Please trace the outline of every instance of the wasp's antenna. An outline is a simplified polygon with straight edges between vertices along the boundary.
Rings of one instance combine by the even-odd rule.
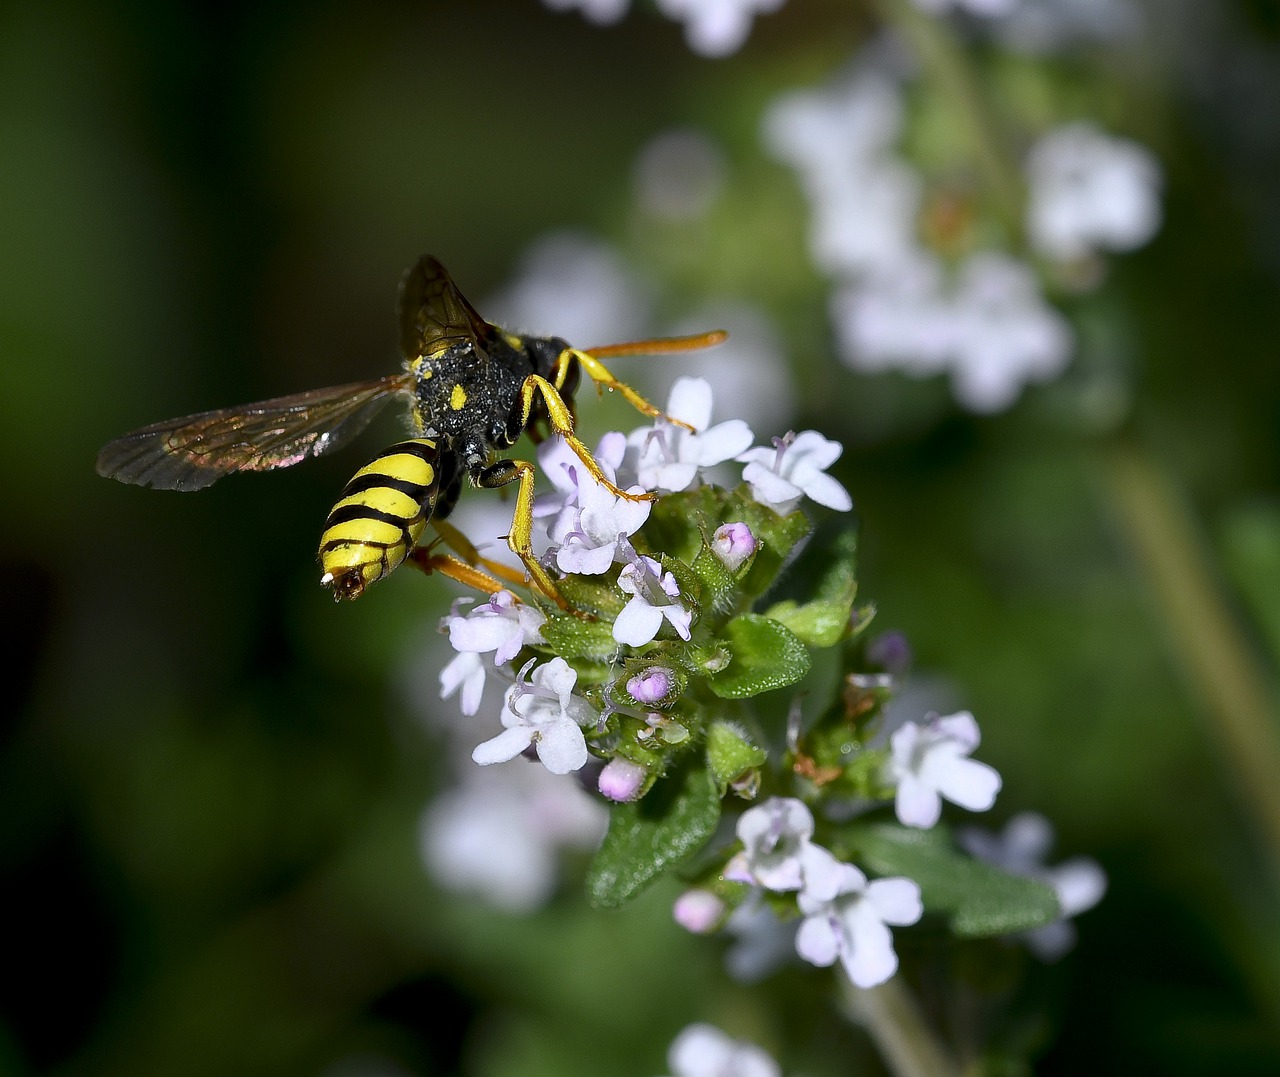
[[[712,330],[700,334],[655,338],[631,342],[610,344],[582,350],[593,356],[602,358],[648,354],[661,354],[701,349],[717,345],[725,341],[729,334],[724,330]]]

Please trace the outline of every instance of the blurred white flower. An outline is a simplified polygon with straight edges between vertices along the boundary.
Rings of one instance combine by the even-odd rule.
[[[489,904],[510,912],[528,912],[542,905],[551,895],[556,882],[559,850],[594,849],[606,831],[608,809],[584,792],[576,781],[557,777],[541,767],[523,766],[501,770],[471,769],[460,786],[437,797],[424,812],[420,828],[422,853],[428,870],[439,883],[448,889],[479,894]]]
[[[756,983],[786,964],[793,962],[796,955],[795,938],[798,926],[797,920],[782,922],[756,890],[732,912],[724,926],[724,930],[736,939],[725,953],[725,969],[734,980],[743,983]]]
[[[598,25],[607,25],[620,21],[627,12],[631,0],[542,0],[546,7],[556,11],[579,10],[585,19]]]
[[[893,80],[875,71],[865,71],[824,90],[792,92],[775,100],[765,114],[762,135],[767,150],[794,167],[811,204],[810,246],[816,265],[832,273],[863,273],[890,265],[909,255],[915,246],[915,224],[923,184],[917,172],[891,151],[902,129],[903,105],[900,88]]]
[[[832,858],[829,852],[811,841],[814,828],[814,819],[808,807],[797,798],[771,797],[767,801],[744,812],[737,821],[736,833],[744,848],[729,861],[723,872],[726,879],[748,883],[779,892],[800,890],[807,882],[809,875],[826,871]]]
[[[963,10],[976,15],[991,18],[1006,16],[1019,6],[1022,0],[911,0],[916,7],[928,13],[938,15],[947,13],[953,10]]]
[[[658,9],[670,18],[684,21],[686,41],[693,51],[708,57],[723,57],[738,51],[748,38],[754,15],[777,11],[785,0],[657,0]]]
[[[1073,337],[1065,317],[1043,298],[1036,275],[1028,265],[1010,256],[995,252],[978,252],[965,261],[959,271],[954,299],[955,338],[951,367],[954,392],[960,403],[974,412],[996,412],[1013,404],[1025,383],[1050,380],[1064,369],[1071,355]]]
[[[707,213],[723,190],[726,168],[723,154],[707,136],[693,129],[679,128],[661,133],[643,147],[633,164],[633,178],[637,202],[642,211],[656,219],[673,222],[695,221]]]
[[[649,314],[649,290],[642,279],[626,265],[615,249],[594,238],[573,232],[556,232],[541,237],[523,253],[514,279],[480,306],[487,318],[513,331],[559,336],[582,349],[643,335]]]
[[[949,369],[958,401],[974,412],[994,412],[1012,405],[1026,382],[1045,381],[1060,373],[1070,358],[1073,339],[1067,320],[1043,298],[1034,272],[1025,263],[998,252],[979,252],[966,259],[949,286],[938,259],[924,254],[837,291],[832,297],[832,315],[842,356],[854,369],[866,371],[897,369],[920,378]]]
[[[945,717],[931,715],[922,722],[908,722],[899,727],[890,738],[892,754],[887,767],[889,779],[896,784],[895,812],[901,825],[925,829],[933,827],[939,820],[943,798],[971,811],[985,811],[991,807],[1001,786],[1000,776],[991,766],[968,758],[980,742],[979,728],[970,712],[959,712]]]
[[[708,1024],[699,1023],[686,1027],[671,1044],[668,1055],[668,1063],[673,1077],[781,1077],[781,1071],[776,1062],[762,1049],[750,1043],[735,1040],[717,1028]]]
[[[1114,42],[1132,38],[1144,27],[1141,12],[1130,0],[1022,0],[1007,17],[993,24],[991,30],[1006,46],[1029,53],[1047,53],[1061,50],[1077,43],[1096,42]]]
[[[1160,189],[1163,182],[1159,162],[1149,150],[1133,141],[1108,135],[1091,123],[1080,121],[1057,128],[1040,139],[1028,154],[1026,166],[1029,182],[1027,225],[1029,238],[1039,252],[1050,258],[1065,261],[1086,257],[1097,249],[1123,251],[1138,248],[1153,238],[1161,223]]]
[[[1053,961],[1065,954],[1076,942],[1076,929],[1069,919],[1097,905],[1105,893],[1107,882],[1105,873],[1097,862],[1087,857],[1077,857],[1053,867],[1046,866],[1044,862],[1053,843],[1053,827],[1045,817],[1033,812],[1023,812],[1012,817],[998,834],[976,827],[966,827],[957,832],[957,842],[973,855],[1011,873],[1039,880],[1053,888],[1057,896],[1061,913],[1060,919],[1019,936],[1037,956],[1046,961]]]
[[[888,925],[909,925],[919,920],[923,912],[919,886],[905,876],[869,881],[860,870],[849,864],[840,864],[838,881],[831,897],[802,891],[796,900],[804,917],[796,936],[796,950],[803,959],[819,966],[828,966],[840,960],[851,981],[858,987],[867,988],[885,982],[896,972],[898,963]]]

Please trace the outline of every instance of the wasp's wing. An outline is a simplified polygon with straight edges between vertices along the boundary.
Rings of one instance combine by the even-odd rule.
[[[432,356],[451,346],[470,343],[483,353],[498,331],[479,315],[458,289],[443,266],[433,257],[423,256],[407,273],[402,281],[399,300],[399,316],[402,352],[407,360],[412,361],[421,356]]]
[[[290,395],[243,406],[193,415],[148,426],[116,439],[103,448],[97,459],[97,473],[125,482],[162,489],[189,490],[205,488],[224,476],[239,471],[260,471],[287,467],[333,450],[357,435],[391,396],[412,388],[412,375],[402,374],[380,379]]]

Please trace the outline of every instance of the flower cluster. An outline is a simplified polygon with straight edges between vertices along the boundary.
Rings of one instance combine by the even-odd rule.
[[[970,193],[931,179],[896,150],[906,134],[905,80],[886,62],[870,62],[825,89],[790,92],[775,101],[764,116],[763,140],[771,153],[794,168],[811,206],[811,253],[816,264],[833,278],[830,312],[842,358],[854,369],[867,372],[898,370],[919,378],[949,372],[957,400],[973,412],[995,412],[1012,405],[1025,384],[1053,379],[1065,368],[1075,343],[1067,319],[1045,299],[1035,266],[983,241],[983,216],[991,213]],[[1077,288],[1097,280],[1096,252],[1131,250],[1146,243],[1159,227],[1160,170],[1152,154],[1132,141],[1111,137],[1090,124],[1077,122],[1049,131],[1029,150],[1024,171],[1028,195],[1024,229],[1031,248]],[[1017,7],[1007,0],[969,0],[968,7],[994,17]],[[952,6],[950,0],[916,1],[936,13]]]
[[[974,812],[991,808],[1001,783],[995,769],[971,757],[981,738],[969,712],[898,719],[884,707],[903,682],[910,650],[896,633],[863,641],[871,610],[856,606],[855,545],[850,530],[815,531],[801,505],[846,512],[853,504],[845,487],[828,472],[842,448],[813,430],[787,434],[762,447],[742,420],[715,422],[708,383],[687,377],[675,383],[664,416],[629,433],[611,432],[601,437],[592,456],[619,496],[558,439],[540,446],[539,461],[551,488],[537,497],[535,514],[550,544],[543,560],[572,609],[565,611],[537,592],[498,591],[469,609],[458,601],[440,626],[457,655],[440,673],[441,696],[459,695],[464,715],[483,717],[485,684],[495,678],[504,690],[491,732],[469,754],[484,767],[524,757],[549,777],[591,770],[596,791],[614,819],[589,875],[588,890],[599,904],[620,904],[711,838],[724,812],[736,812],[736,844],[707,859],[674,911],[679,923],[701,934],[724,928],[742,940],[730,959],[759,976],[781,949],[820,967],[839,963],[856,986],[870,987],[892,976],[898,966],[891,929],[919,921],[931,898],[914,877],[922,848],[941,861],[960,855],[939,825],[944,800]],[[1000,865],[1019,882],[996,888],[1018,907],[991,920],[1006,930],[1041,928],[1060,914],[1052,878]],[[823,650],[845,670],[838,688],[804,720],[782,689],[800,685]],[[741,479],[732,489],[709,482],[709,475],[737,464]],[[659,810],[634,811],[660,784]],[[786,741],[785,752],[771,754],[761,746]],[[779,579],[813,585],[809,594]]]

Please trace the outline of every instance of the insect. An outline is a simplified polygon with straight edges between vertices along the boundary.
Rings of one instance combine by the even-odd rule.
[[[575,433],[574,394],[584,373],[602,390],[618,391],[643,414],[658,418],[662,413],[630,387],[618,381],[601,362],[602,357],[678,351],[709,346],[726,339],[722,331],[579,349],[560,338],[519,335],[490,324],[475,311],[437,260],[425,255],[404,275],[397,307],[404,371],[380,379],[315,390],[153,424],[110,441],[97,456],[97,473],[125,482],[162,489],[196,490],[235,472],[281,469],[336,450],[360,433],[389,399],[407,400],[412,436],[382,451],[353,476],[327,518],[319,547],[322,581],[339,600],[355,598],[407,560],[428,572],[438,570],[475,586],[497,586],[477,565],[500,574],[514,572],[481,558],[464,536],[445,523],[466,481],[488,489],[519,483],[507,545],[521,560],[533,585],[563,607],[567,605],[532,549],[533,463],[501,456],[525,433],[539,441],[547,432],[562,436],[590,474],[616,495],[633,500],[649,499],[617,489]],[[437,554],[419,545],[429,522],[462,559]]]

